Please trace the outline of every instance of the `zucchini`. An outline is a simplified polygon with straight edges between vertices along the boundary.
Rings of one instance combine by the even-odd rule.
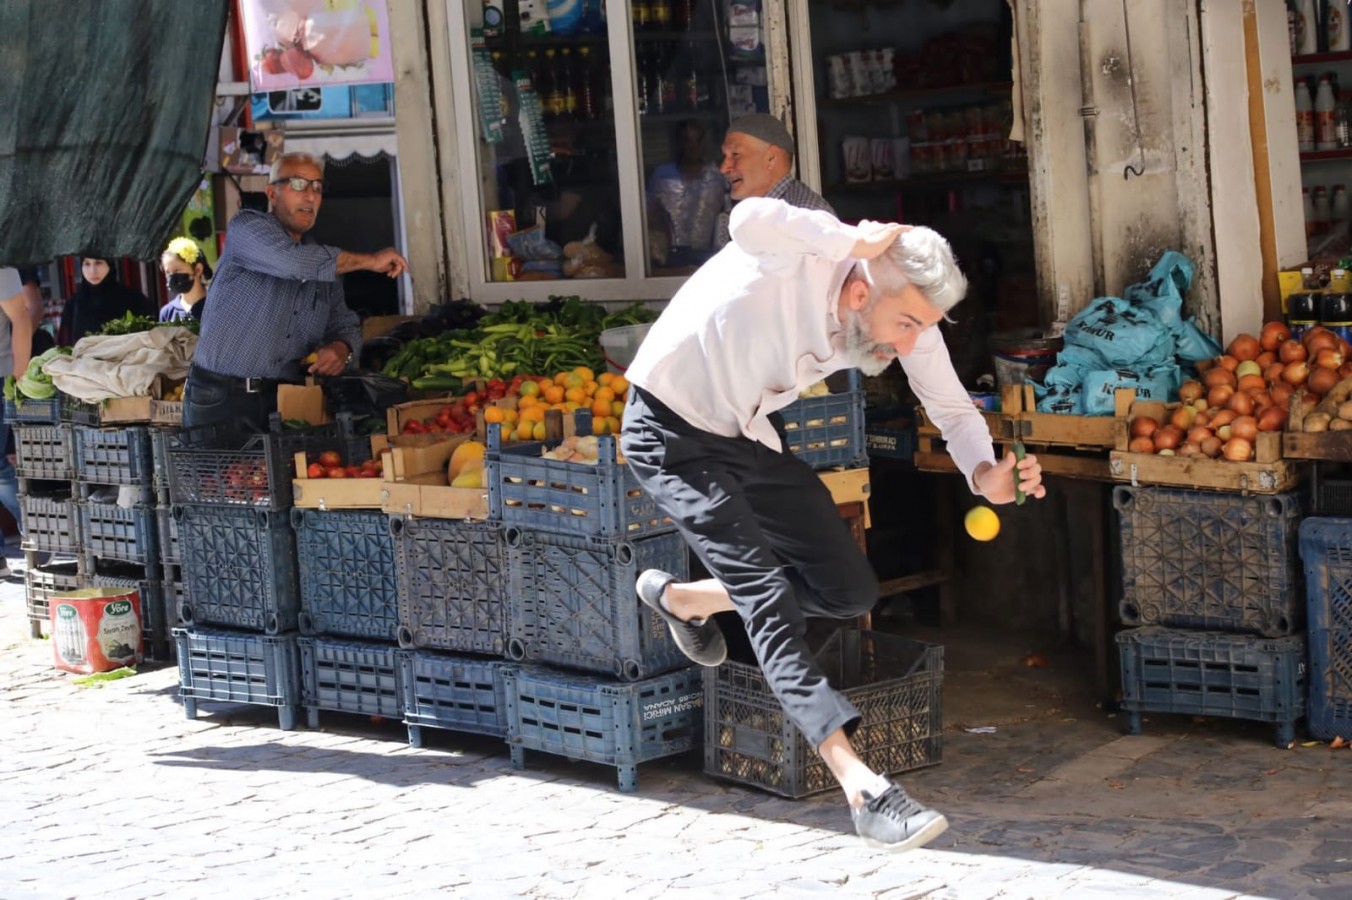
[[[1015,492],[1015,501],[1016,505],[1023,505],[1026,500],[1026,495],[1020,486],[1021,482],[1020,472],[1017,463],[1025,458],[1026,454],[1026,450],[1021,441],[1017,440],[1013,442],[1012,449],[1016,459],[1016,465],[1013,471]]]

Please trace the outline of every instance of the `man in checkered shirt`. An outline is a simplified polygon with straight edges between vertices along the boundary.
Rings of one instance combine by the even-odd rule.
[[[731,197],[734,202],[750,197],[764,197],[782,200],[792,206],[814,210],[823,210],[835,215],[835,211],[825,199],[792,175],[795,142],[779,119],[769,114],[757,113],[743,116],[731,122],[722,147],[723,161],[720,170],[728,183]],[[719,230],[718,245],[723,247],[729,240],[726,217]]]

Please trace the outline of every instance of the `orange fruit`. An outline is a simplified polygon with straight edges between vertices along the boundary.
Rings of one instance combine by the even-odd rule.
[[[585,366],[579,366],[573,370],[573,373],[577,375],[584,381],[595,380],[595,374],[592,369]]]
[[[567,388],[582,388],[585,383],[585,379],[575,373],[570,373],[563,376],[563,385]]]
[[[592,420],[592,435],[604,435],[609,433],[608,419],[597,417]]]
[[[561,372],[554,377],[554,383],[561,386],[564,386],[567,379],[571,373]]]
[[[569,401],[564,404],[564,407],[567,412],[573,412],[580,408],[581,408],[581,404],[577,402],[573,401]]]
[[[615,393],[610,387],[600,386],[595,391],[592,396],[595,401],[603,401],[607,402],[615,400]]]
[[[608,386],[616,376],[615,374],[608,371],[598,374],[596,379],[601,386]]]
[[[610,433],[616,435],[620,434],[622,427],[622,422],[620,418],[613,416],[609,416],[607,419]]]
[[[533,437],[534,427],[536,423],[534,423],[527,419],[523,418],[519,423],[516,432],[517,438],[521,440],[531,440]]]
[[[557,385],[552,385],[544,390],[544,397],[547,403],[554,404],[561,403],[564,399],[564,387]]]
[[[502,423],[506,421],[505,410],[499,407],[489,406],[483,410],[485,423]]]
[[[546,411],[546,407],[539,405],[534,405],[520,412],[520,419],[522,422],[539,423],[544,421]]]
[[[594,417],[603,419],[609,416],[611,412],[611,406],[609,402],[602,400],[595,400],[591,406],[591,411]]]
[[[582,387],[569,387],[565,393],[565,397],[567,401],[582,404],[588,399],[585,391]]]
[[[622,376],[617,375],[611,382],[609,386],[615,393],[617,397],[623,397],[629,388],[629,382]]]
[[[611,415],[621,419],[623,416],[625,405],[624,401],[620,400],[614,400],[611,405]]]
[[[540,385],[536,382],[531,380],[525,380],[520,386],[519,391],[521,398],[533,398],[539,395],[541,391]]]
[[[527,409],[537,406],[540,402],[537,396],[532,395],[530,396],[522,396],[518,403],[518,411],[523,412]]]

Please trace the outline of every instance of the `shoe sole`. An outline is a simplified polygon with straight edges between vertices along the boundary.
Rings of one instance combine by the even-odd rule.
[[[861,836],[860,840],[867,846],[871,848],[895,853],[902,852],[921,847],[943,834],[948,828],[947,818],[941,815],[919,831],[903,841],[895,843],[887,843],[871,838]]]
[[[705,667],[720,667],[727,657],[726,640],[724,643],[722,655],[715,661],[706,661],[696,658],[682,641],[679,632],[678,626],[686,626],[690,624],[677,619],[662,606],[659,598],[656,602],[649,602],[641,593],[636,591],[639,601],[659,615],[668,628],[669,634],[679,650],[692,662]]]

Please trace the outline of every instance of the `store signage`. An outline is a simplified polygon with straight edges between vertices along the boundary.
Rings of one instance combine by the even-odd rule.
[[[394,78],[389,36],[388,12],[385,0],[240,0],[245,42],[250,64],[250,79],[255,92],[277,91],[300,87],[391,82]]]

